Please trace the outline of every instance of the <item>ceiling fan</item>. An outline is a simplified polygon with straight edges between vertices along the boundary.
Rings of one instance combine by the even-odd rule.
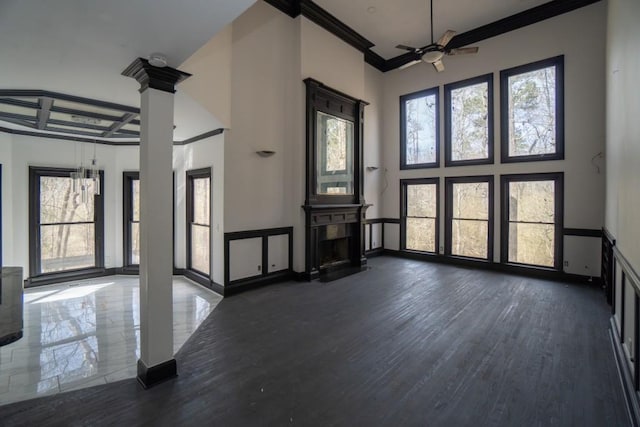
[[[444,65],[441,59],[446,55],[451,55],[470,54],[478,52],[478,47],[465,47],[461,48],[447,49],[448,44],[457,32],[448,29],[435,44],[434,42],[433,31],[433,0],[430,0],[431,41],[429,45],[419,48],[412,47],[400,44],[395,48],[406,50],[414,53],[415,59],[398,68],[404,69],[414,65],[423,61],[433,65],[437,72],[444,72]]]

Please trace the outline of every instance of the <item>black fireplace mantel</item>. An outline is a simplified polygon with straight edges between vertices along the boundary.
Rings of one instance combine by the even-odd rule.
[[[363,189],[363,148],[364,108],[367,103],[330,88],[310,78],[305,80],[306,90],[306,181],[305,202],[302,206],[305,212],[305,276],[309,280],[340,269],[362,268],[367,263],[364,254],[364,222],[367,205],[364,200]],[[352,169],[352,178],[341,193],[331,194],[321,191],[327,176],[325,168],[329,157],[323,150],[323,143],[318,149],[318,123],[328,116],[341,120],[353,131],[346,154],[347,163]],[[322,253],[329,250],[332,254]]]

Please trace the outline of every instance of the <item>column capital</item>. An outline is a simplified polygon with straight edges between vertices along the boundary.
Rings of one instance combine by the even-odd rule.
[[[135,78],[141,84],[140,92],[144,92],[147,88],[151,88],[171,93],[175,93],[175,86],[192,75],[170,67],[156,67],[152,65],[146,59],[140,58],[136,58],[122,73],[123,76]]]

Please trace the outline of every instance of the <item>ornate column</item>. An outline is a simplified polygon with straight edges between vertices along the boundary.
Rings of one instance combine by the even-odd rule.
[[[146,388],[177,376],[177,365],[173,355],[172,275],[173,271],[173,176],[172,170],[174,107],[175,85],[191,75],[169,67],[154,67],[146,59],[138,58],[123,71],[122,75],[135,78],[140,84],[141,101],[140,166],[140,357],[137,368],[139,382]]]

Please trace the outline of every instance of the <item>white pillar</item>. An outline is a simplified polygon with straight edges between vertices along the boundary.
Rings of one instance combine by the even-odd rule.
[[[173,176],[172,168],[174,95],[174,85],[190,76],[175,69],[153,67],[145,59],[137,58],[122,74],[135,78],[141,84],[140,143],[140,358],[138,362],[138,380],[146,388],[176,376],[177,366],[173,354],[173,308],[172,291],[173,257]]]

